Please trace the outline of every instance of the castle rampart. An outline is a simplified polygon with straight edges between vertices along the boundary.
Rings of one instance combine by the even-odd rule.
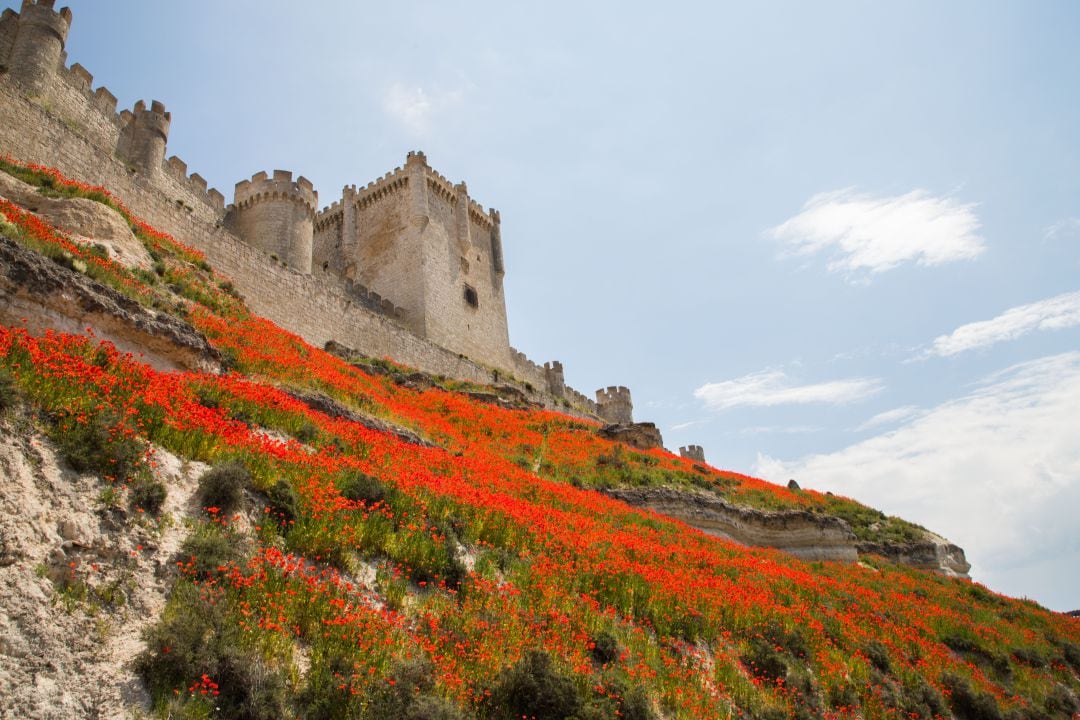
[[[159,101],[152,101],[151,107],[147,109],[144,102],[140,100],[135,105],[133,111],[121,113],[121,117],[124,122],[117,145],[117,155],[130,166],[139,172],[152,177],[160,172],[163,164],[169,129],[171,124],[171,115]]]

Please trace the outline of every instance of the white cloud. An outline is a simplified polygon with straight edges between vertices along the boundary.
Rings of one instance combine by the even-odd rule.
[[[449,89],[437,87],[431,90],[426,90],[421,87],[410,87],[396,81],[385,91],[382,101],[383,110],[391,119],[402,126],[407,131],[416,136],[424,136],[429,133],[433,120],[437,114],[444,113],[462,101],[464,94],[463,88]]]
[[[932,347],[925,351],[923,357],[935,355],[945,357],[1015,339],[1036,330],[1056,330],[1080,326],[1080,290],[1010,309],[992,319],[963,325],[948,335],[940,336],[934,340]]]
[[[911,418],[919,413],[919,408],[909,405],[900,407],[877,414],[870,418],[855,429],[856,432],[860,432],[870,429],[896,424],[900,422]]]
[[[1080,441],[1080,352],[1071,352],[1020,364],[983,380],[971,394],[935,407],[899,428],[833,453],[812,455],[790,463],[760,455],[755,471],[780,483],[794,476],[803,486],[847,495],[940,532],[966,549],[974,577],[1005,593],[1030,596],[1057,609],[1072,609],[1080,595],[1080,575],[1068,570],[1070,559],[1080,558]]]
[[[733,380],[705,384],[694,391],[694,395],[713,411],[742,406],[768,407],[781,405],[819,403],[844,404],[861,400],[880,391],[883,387],[877,379],[857,378],[802,385],[793,384],[787,374],[779,370],[767,370],[749,374]]]
[[[824,428],[816,426],[800,425],[798,426],[752,426],[738,429],[735,434],[742,436],[747,436],[771,434],[805,434],[819,432]]]
[[[985,250],[982,238],[977,235],[980,223],[974,211],[975,204],[963,204],[946,197],[940,198],[918,189],[904,195],[878,198],[847,189],[813,195],[799,214],[769,230],[768,234],[784,243],[794,255],[810,255],[828,251],[832,258],[828,265],[829,270],[851,274],[882,273],[908,261],[928,266],[975,258]]]
[[[1072,217],[1060,221],[1046,228],[1044,232],[1044,239],[1051,241],[1060,239],[1080,236],[1080,218]]]

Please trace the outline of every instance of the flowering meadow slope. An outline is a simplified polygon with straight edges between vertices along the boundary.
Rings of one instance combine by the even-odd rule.
[[[806,508],[859,521],[877,514],[849,500],[790,490],[735,473],[700,469],[663,451],[633,451],[600,439],[593,423],[538,409],[513,410],[472,400],[447,381],[422,390],[396,384],[394,375],[330,355],[250,313],[196,251],[140,222],[106,191],[8,160],[0,168],[55,195],[93,197],[122,213],[155,260],[154,272],[130,270],[3,200],[1,234],[146,305],[185,319],[208,337],[230,368],[227,373],[161,372],[93,337],[0,328],[0,393],[7,408],[23,407],[79,468],[99,474],[109,502],[128,501],[157,524],[179,520],[153,515],[166,488],[155,485],[152,447],[213,465],[175,570],[176,587],[136,661],[160,717],[667,718],[1000,718],[1069,718],[1080,710],[1080,622],[991,592],[978,584],[932,575],[877,559],[858,565],[802,562],[774,551],[742,548],[606,497],[590,488],[621,483],[709,486],[733,502],[761,508]],[[402,427],[424,440],[374,429],[364,416]],[[74,567],[71,576],[92,584],[91,569]],[[902,537],[911,527],[893,519],[888,530]]]

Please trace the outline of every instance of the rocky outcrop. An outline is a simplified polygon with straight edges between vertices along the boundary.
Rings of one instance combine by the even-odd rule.
[[[399,425],[363,414],[346,407],[332,398],[322,393],[308,393],[286,387],[283,392],[302,402],[312,409],[334,418],[345,419],[376,431],[391,434],[408,443],[426,447],[438,447],[413,431]]]
[[[968,578],[971,565],[967,562],[963,549],[941,537],[927,531],[925,540],[902,543],[890,543],[858,542],[857,549],[860,554],[872,554],[882,556],[892,561],[922,569],[936,572],[949,576]]]
[[[38,334],[48,329],[83,335],[87,326],[93,325],[96,338],[110,341],[121,351],[132,353],[157,369],[166,370],[185,369],[215,371],[221,368],[221,357],[202,334],[189,324],[171,315],[154,311],[77,271],[67,268],[24,247],[11,238],[0,236],[0,324],[24,328]]]
[[[776,548],[805,560],[833,560],[857,562],[856,538],[849,525],[839,518],[807,511],[765,511],[734,505],[711,493],[668,488],[618,488],[603,491],[609,496],[680,520],[704,532],[748,546]]]
[[[153,259],[140,240],[136,238],[126,220],[117,212],[105,204],[86,198],[60,198],[44,196],[35,188],[5,173],[0,171],[0,196],[35,213],[50,224],[68,233],[76,243],[97,245],[105,249],[111,259],[127,267],[149,270],[153,268]]]
[[[622,443],[641,450],[646,450],[663,447],[663,440],[659,430],[653,422],[640,422],[628,424],[610,424],[602,427],[597,431],[600,437]]]

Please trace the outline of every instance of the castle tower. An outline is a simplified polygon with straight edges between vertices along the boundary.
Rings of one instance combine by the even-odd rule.
[[[545,362],[544,368],[547,385],[548,393],[554,397],[561,398],[565,395],[565,385],[563,365],[560,361]]]
[[[470,197],[465,182],[453,183],[430,167],[423,152],[413,151],[408,153],[405,164],[364,187],[345,189],[340,207],[331,206],[320,215],[317,247],[319,268],[325,266],[390,301],[402,310],[401,321],[416,334],[476,362],[502,370],[513,371],[503,290],[504,267],[498,211],[486,210]]]
[[[122,113],[122,119],[125,123],[121,131],[117,147],[117,154],[121,160],[141,173],[152,176],[156,175],[161,169],[165,156],[168,135],[171,123],[171,116],[160,101],[152,101],[151,106],[148,110],[141,99],[135,105],[133,111]]]
[[[633,424],[633,411],[630,390],[623,386],[610,386],[605,389],[596,390],[597,411],[601,418],[610,424]]]
[[[236,184],[234,202],[226,211],[225,225],[244,241],[269,253],[292,268],[304,274],[310,274],[312,265],[313,221],[318,205],[318,195],[310,181],[301,176],[294,182],[290,171],[275,170],[270,178],[265,171],[257,173],[249,180],[244,180]]]
[[[14,39],[6,62],[11,77],[18,82],[31,94],[38,94],[47,89],[60,64],[72,18],[70,9],[65,7],[58,12],[54,11],[55,0],[23,0]]]
[[[702,463],[706,462],[702,446],[698,445],[690,445],[678,448],[681,457]]]

